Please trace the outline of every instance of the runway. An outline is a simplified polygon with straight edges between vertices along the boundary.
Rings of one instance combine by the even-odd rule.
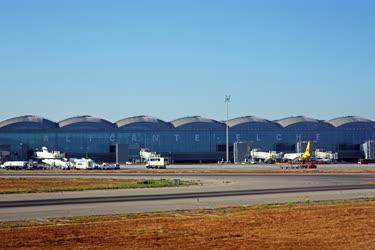
[[[168,211],[187,209],[213,208],[231,206],[316,200],[335,200],[371,197],[375,197],[375,174],[159,174],[95,173],[61,173],[57,174],[23,173],[10,172],[10,174],[0,174],[0,177],[21,178],[94,178],[147,179],[152,178],[200,180],[202,185],[185,187],[107,190],[98,190],[74,192],[21,194],[0,195],[0,220],[5,221],[13,220],[36,219],[75,216],[145,212]]]
[[[373,189],[375,185],[349,185],[345,186],[336,186],[314,187],[303,187],[276,189],[248,190],[223,191],[217,192],[184,193],[165,194],[129,196],[119,196],[75,198],[52,199],[34,200],[12,201],[0,201],[0,208],[28,207],[35,206],[41,206],[81,204],[109,203],[118,202],[147,201],[154,201],[165,200],[180,199],[203,198],[250,195],[273,194],[298,193],[303,192],[333,191]]]

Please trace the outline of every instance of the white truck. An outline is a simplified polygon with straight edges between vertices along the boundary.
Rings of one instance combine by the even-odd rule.
[[[332,163],[338,160],[338,154],[330,151],[323,151],[319,149],[318,148],[315,152],[315,157],[316,161],[323,163]]]
[[[8,169],[24,169],[28,168],[28,166],[29,162],[27,161],[8,161],[4,162],[1,166],[1,168]]]
[[[98,165],[91,159],[81,158],[83,159],[70,159],[71,162],[73,167],[75,167],[75,169],[85,170],[86,169],[92,169],[97,168]]]
[[[159,156],[154,156],[150,158],[149,158],[147,162],[146,163],[146,168],[152,168],[161,169],[165,169],[168,164],[169,166],[169,162],[168,158],[163,157]]]
[[[275,151],[263,152],[258,149],[254,149],[250,152],[250,156],[253,163],[274,163],[279,160],[282,159],[283,154]]]
[[[146,168],[152,168],[165,169],[168,164],[169,166],[169,159],[165,157],[161,157],[161,155],[144,148],[143,147],[140,151],[140,154],[141,162],[145,162],[146,164]]]

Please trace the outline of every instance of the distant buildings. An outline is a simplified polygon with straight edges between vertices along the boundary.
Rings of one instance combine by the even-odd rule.
[[[130,159],[139,159],[139,148],[147,148],[170,157],[172,162],[196,161],[209,162],[215,162],[225,158],[225,123],[197,116],[181,118],[170,122],[147,116],[139,116],[122,119],[115,123],[89,116],[76,116],[56,123],[44,118],[35,116],[22,116],[0,122],[0,151],[10,151],[12,159],[19,159],[26,158],[28,153],[36,148],[47,147],[52,150],[58,150],[66,153],[72,157],[88,156],[98,161],[114,161],[116,148],[116,144],[126,144]],[[254,147],[263,150],[275,150],[285,152],[295,152],[297,142],[311,140],[315,142],[313,147],[333,151],[358,151],[364,142],[375,139],[375,122],[364,118],[351,116],[338,118],[328,121],[324,121],[300,116],[287,118],[276,121],[272,121],[252,116],[248,116],[228,120],[230,145],[237,141],[248,142]]]

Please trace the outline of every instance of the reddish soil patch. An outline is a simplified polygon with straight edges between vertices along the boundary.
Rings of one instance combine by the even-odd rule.
[[[126,249],[153,249],[157,248],[168,249],[257,249],[261,248],[280,249],[375,249],[375,201],[366,202],[330,205],[312,205],[284,206],[277,208],[247,209],[236,209],[194,212],[184,212],[157,214],[150,214],[131,216],[110,216],[69,221],[60,220],[51,224],[0,229],[0,236],[1,248],[14,249],[49,249],[53,248],[64,249]]]

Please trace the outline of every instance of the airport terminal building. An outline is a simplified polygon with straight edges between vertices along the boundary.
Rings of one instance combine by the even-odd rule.
[[[226,130],[226,123],[198,116],[186,117],[169,122],[147,116],[138,116],[123,119],[113,123],[106,120],[89,116],[81,116],[69,118],[57,123],[41,117],[29,115],[13,118],[0,122],[0,152],[5,156],[14,160],[21,160],[27,158],[31,151],[47,146],[49,150],[57,150],[65,153],[70,157],[89,157],[97,161],[115,162],[117,148],[125,149],[128,160],[135,160],[139,158],[139,152],[141,148],[147,148],[170,158],[171,162],[216,162],[225,158]],[[362,147],[363,143],[375,140],[375,122],[364,118],[352,116],[338,118],[326,121],[299,116],[272,121],[252,116],[247,116],[228,120],[229,132],[230,150],[233,151],[233,144],[237,142],[245,142],[253,148],[267,151],[274,150],[286,153],[298,151],[298,143],[310,140],[314,142],[314,147],[322,150],[339,152],[343,159],[358,159],[363,152]]]

